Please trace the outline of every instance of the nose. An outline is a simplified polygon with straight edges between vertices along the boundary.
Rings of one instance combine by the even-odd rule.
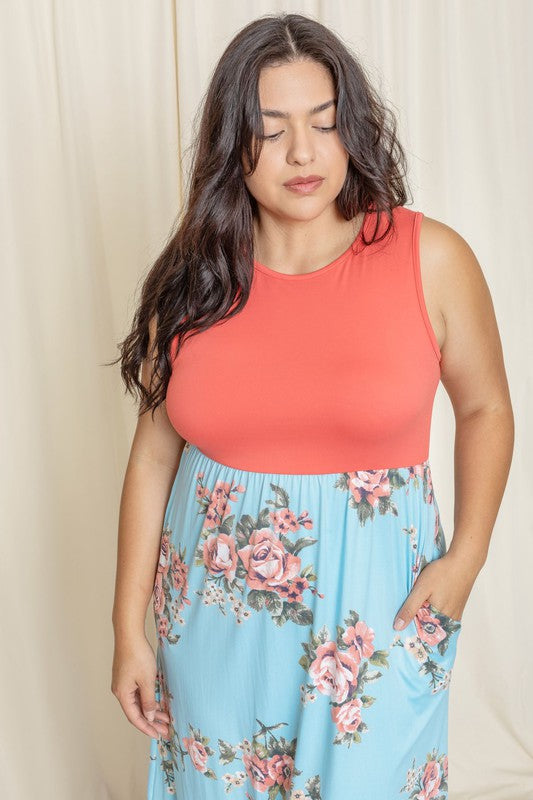
[[[287,159],[288,163],[294,163],[305,164],[314,160],[315,155],[313,139],[313,132],[303,126],[293,130],[289,137],[289,141],[287,153]]]

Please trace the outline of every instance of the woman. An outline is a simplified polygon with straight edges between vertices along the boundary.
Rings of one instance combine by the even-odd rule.
[[[130,335],[122,343],[122,373],[128,388],[138,390],[142,403],[121,499],[117,578],[113,620],[116,639],[112,687],[128,719],[151,738],[148,799],[159,800],[173,793],[183,800],[240,797],[388,800],[392,797],[447,798],[449,686],[465,604],[484,561],[509,470],[513,443],[513,418],[496,321],[487,284],[472,250],[453,228],[405,207],[404,154],[387,114],[356,59],[330,30],[302,15],[282,14],[259,18],[243,29],[228,46],[214,71],[201,120],[188,200],[179,227],[148,275]],[[456,418],[456,495],[453,537],[447,550],[428,459],[431,410],[439,379],[450,396]],[[159,637],[155,655],[144,633],[145,613],[151,597]],[[471,490],[480,462],[485,478]]]

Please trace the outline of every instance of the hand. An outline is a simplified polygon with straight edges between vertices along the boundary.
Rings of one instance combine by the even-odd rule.
[[[154,652],[146,636],[142,634],[136,637],[120,637],[116,638],[112,672],[112,680],[111,691],[117,698],[128,720],[142,732],[153,738],[163,737],[168,738],[170,717],[167,712],[161,709],[155,698],[155,679],[157,670]]]
[[[423,604],[428,601],[442,613],[460,622],[465,606],[478,572],[473,569],[467,561],[459,559],[457,555],[447,552],[445,555],[428,563],[422,570],[415,581],[412,589],[396,616],[393,628],[398,629],[403,629],[409,624]],[[399,619],[404,620],[403,624],[396,624]]]

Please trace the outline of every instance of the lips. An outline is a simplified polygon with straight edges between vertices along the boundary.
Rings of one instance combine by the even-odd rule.
[[[323,177],[318,175],[311,175],[307,176],[297,176],[289,180],[284,183],[285,186],[300,185],[304,185],[308,183],[316,183],[324,179]]]
[[[294,194],[302,196],[307,196],[312,195],[315,191],[321,187],[324,179],[319,176],[316,180],[314,176],[306,176],[303,178],[296,178],[284,185],[287,190],[288,191]]]

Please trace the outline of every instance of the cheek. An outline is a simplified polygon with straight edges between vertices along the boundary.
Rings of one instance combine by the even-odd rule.
[[[345,170],[347,167],[349,159],[349,155],[338,136],[335,136],[328,144],[328,154],[329,162],[335,171]]]
[[[275,180],[277,174],[282,174],[285,163],[284,156],[280,148],[269,146],[268,143],[263,146],[256,169],[256,175],[263,180],[269,179]]]
[[[245,169],[244,179],[249,190],[258,200],[265,198],[272,197],[282,181],[275,176],[283,175],[283,164],[278,163],[278,159],[274,158],[267,152],[267,148],[263,148],[255,170],[252,175],[247,175]]]
[[[346,178],[349,161],[349,155],[340,142],[333,146],[329,153],[329,157],[328,161],[329,165],[329,176],[331,184],[337,185],[340,190]]]

